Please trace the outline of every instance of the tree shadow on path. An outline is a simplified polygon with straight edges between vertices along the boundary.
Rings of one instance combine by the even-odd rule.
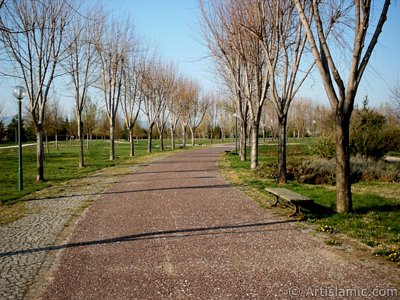
[[[97,240],[50,246],[19,250],[0,253],[0,257],[5,257],[51,251],[88,246],[93,246],[117,243],[126,242],[130,242],[140,240],[145,240],[169,238],[178,238],[196,236],[222,234],[237,234],[250,233],[255,231],[228,231],[234,229],[257,228],[288,223],[298,222],[295,220],[283,220],[281,221],[276,221],[260,223],[215,226],[195,228],[181,229],[158,231],[154,231],[119,237]]]

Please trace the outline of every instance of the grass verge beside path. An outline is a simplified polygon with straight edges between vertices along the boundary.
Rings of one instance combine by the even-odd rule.
[[[305,225],[310,226],[316,231],[325,234],[325,241],[327,245],[338,246],[342,245],[341,236],[347,236],[365,245],[365,249],[369,249],[374,256],[383,256],[400,266],[400,195],[398,191],[399,183],[367,182],[361,182],[353,185],[353,213],[345,214],[334,214],[336,195],[335,187],[328,185],[317,185],[301,184],[293,181],[284,186],[314,200],[315,206],[301,210],[305,213],[302,219],[306,220]],[[227,180],[236,185],[265,208],[270,209],[274,199],[263,190],[267,187],[277,187],[276,181],[258,177],[256,172],[250,170],[249,162],[240,162],[238,155],[229,155],[224,157],[220,163],[220,168]],[[272,208],[275,213],[286,216],[294,209],[283,204]],[[260,161],[269,161],[275,159],[266,155]],[[267,155],[269,151],[264,151]]]
[[[45,182],[36,182],[36,146],[23,148],[24,190],[18,191],[17,156],[17,149],[0,149],[1,160],[2,168],[0,172],[0,203],[7,204],[18,201],[21,197],[54,185],[67,180],[84,177],[98,170],[120,164],[129,164],[133,161],[129,157],[129,144],[122,143],[120,144],[116,143],[116,157],[114,161],[109,161],[109,143],[106,141],[93,141],[89,143],[89,148],[85,148],[85,168],[78,168],[78,142],[59,142],[59,150],[56,150],[54,144],[49,144],[49,153],[45,153],[44,172]],[[136,145],[136,155],[141,156],[146,154],[146,145],[143,141]]]

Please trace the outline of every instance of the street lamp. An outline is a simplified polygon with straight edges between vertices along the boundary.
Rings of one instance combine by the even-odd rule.
[[[13,91],[13,95],[18,99],[18,171],[19,179],[18,184],[19,190],[23,190],[23,174],[22,161],[22,157],[21,130],[21,114],[22,100],[25,96],[26,94],[26,90],[24,87],[20,86],[16,86]]]
[[[314,120],[312,120],[313,128],[313,138],[315,138],[316,128],[316,121]]]
[[[238,152],[238,146],[237,131],[238,121],[238,117],[237,113],[234,113],[233,115],[235,118],[235,153],[237,156]]]

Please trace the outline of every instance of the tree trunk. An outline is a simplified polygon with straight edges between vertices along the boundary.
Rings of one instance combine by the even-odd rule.
[[[246,140],[247,142],[247,122],[243,122],[241,126],[240,125],[239,143],[239,152],[241,161],[246,161],[247,159],[246,146],[247,148]]]
[[[135,152],[134,149],[133,134],[133,128],[129,128],[129,132],[130,148],[130,157],[134,157]]]
[[[36,129],[37,131],[37,173],[36,180],[39,181],[44,181],[44,158],[43,139],[43,131],[42,126],[43,125],[39,124]]]
[[[265,126],[262,127],[263,142],[265,145],[266,143],[266,133]]]
[[[336,117],[336,194],[336,212],[341,213],[352,212],[352,198],[351,187],[350,164],[349,130],[350,116],[343,114],[338,114],[337,112]]]
[[[48,134],[46,129],[45,139],[46,151],[47,154],[49,154],[49,149],[48,138]]]
[[[111,122],[110,127],[110,156],[109,160],[112,161],[115,159],[115,123],[113,122]]]
[[[148,138],[147,153],[151,153],[152,151],[152,134],[153,126],[150,126],[148,130]]]
[[[78,115],[78,130],[79,148],[79,168],[83,168],[84,166],[84,136],[83,127],[83,123],[81,119],[81,115]]]
[[[253,171],[254,170],[258,167],[258,131],[259,127],[257,123],[253,123],[251,126],[250,136],[251,140],[251,152],[250,157],[251,163],[250,167]]]
[[[195,131],[191,128],[190,127],[191,135],[191,141],[193,147],[195,144]]]
[[[182,144],[183,142],[183,147],[186,147],[186,126],[183,126],[183,134],[182,132],[183,136],[182,138],[183,140]]]
[[[274,138],[275,134],[272,126],[271,129],[271,141],[274,142]]]
[[[280,119],[279,117],[278,132],[279,130],[278,139],[278,177],[277,179],[278,183],[282,184],[286,183],[287,171],[286,167],[287,165],[286,159],[287,155],[286,151],[286,147],[287,125],[287,118],[285,117],[281,117]]]
[[[175,128],[171,128],[171,149],[174,150],[175,150]]]
[[[164,129],[163,127],[160,131],[159,138],[160,146],[160,150],[163,151],[164,151]]]

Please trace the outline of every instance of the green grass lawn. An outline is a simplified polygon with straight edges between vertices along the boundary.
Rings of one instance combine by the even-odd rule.
[[[45,150],[45,157],[44,170],[45,182],[36,182],[36,146],[31,146],[23,147],[23,173],[24,187],[23,191],[18,191],[18,152],[17,148],[8,149],[0,147],[0,204],[10,204],[15,202],[20,198],[35,191],[42,189],[60,182],[75,178],[79,178],[100,169],[120,164],[130,164],[135,162],[135,158],[129,158],[129,142],[115,142],[115,161],[109,161],[109,142],[102,140],[94,140],[89,142],[88,149],[86,142],[84,151],[85,159],[85,168],[78,168],[78,141],[71,142],[67,141],[59,142],[59,150],[57,151],[54,143],[49,143],[49,153]],[[147,154],[147,140],[140,140],[135,146],[135,157],[140,157]],[[154,138],[152,152],[155,153],[160,152],[158,140]],[[164,142],[165,151],[171,151],[170,140],[165,139]],[[200,144],[210,144],[210,140],[196,139],[196,143]],[[182,143],[181,139],[177,139],[176,144]],[[213,143],[220,143],[220,140],[214,140]],[[187,146],[190,147],[190,140],[188,139]],[[226,140],[226,142],[231,142],[231,140]]]
[[[45,182],[36,182],[36,146],[23,147],[23,157],[24,187],[23,191],[18,191],[18,174],[17,149],[0,149],[1,160],[0,183],[0,203],[12,203],[25,195],[44,188],[59,182],[74,178],[78,178],[100,169],[112,166],[116,164],[126,164],[134,162],[135,158],[131,159],[129,156],[129,144],[125,142],[115,144],[116,157],[114,161],[109,160],[109,141],[98,140],[89,142],[89,147],[86,149],[86,142],[84,151],[85,159],[85,168],[78,168],[78,144],[76,141],[71,143],[65,141],[59,143],[59,150],[55,150],[55,144],[49,143],[49,153],[45,153],[44,173]],[[146,154],[147,141],[144,140],[135,145],[135,153],[138,158]],[[157,141],[154,144],[153,152],[158,152]]]
[[[329,233],[342,233],[354,238],[367,245],[373,247],[374,255],[383,255],[400,265],[400,202],[399,183],[392,183],[375,181],[371,182],[360,182],[352,185],[353,197],[353,213],[339,214],[334,213],[336,197],[335,187],[331,185],[319,185],[301,184],[296,181],[289,181],[285,187],[313,199],[316,205],[308,209],[303,209],[307,222],[314,224],[318,230]],[[264,194],[264,188],[278,186],[273,179],[259,177],[257,173],[249,170],[250,166],[250,161],[243,162],[239,160],[239,156],[232,155],[228,156],[230,165],[240,179],[240,184],[254,188]],[[293,161],[304,159],[312,159],[307,141],[300,145],[288,142],[288,166]],[[260,164],[277,161],[277,146],[274,144],[260,145]],[[335,245],[335,241],[331,237],[330,244]]]

